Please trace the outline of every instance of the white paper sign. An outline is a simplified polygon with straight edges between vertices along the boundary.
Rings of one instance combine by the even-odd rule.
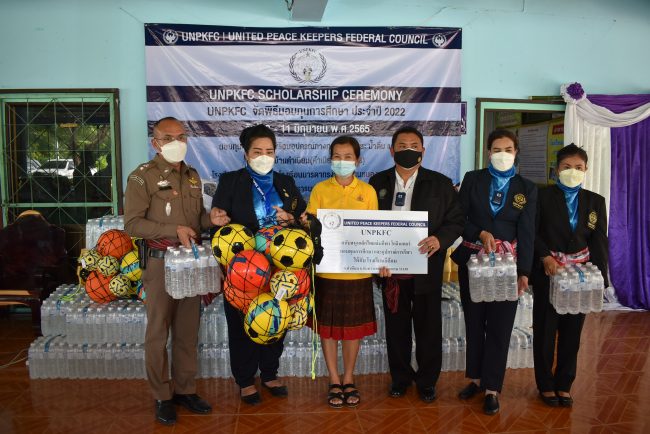
[[[395,211],[319,209],[316,214],[322,224],[321,242],[324,249],[324,257],[315,270],[320,273],[377,273],[382,266],[388,267],[393,273],[404,274],[427,274],[427,255],[419,253],[417,243],[428,236],[428,213],[424,211]]]

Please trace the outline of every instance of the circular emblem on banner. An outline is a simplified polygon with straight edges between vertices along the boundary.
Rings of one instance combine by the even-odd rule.
[[[171,45],[175,44],[178,39],[178,34],[175,30],[171,29],[168,29],[164,31],[163,36],[164,42]]]
[[[305,48],[295,53],[291,58],[289,64],[290,73],[297,82],[302,83],[318,83],[323,77],[327,69],[327,63],[325,57],[311,48]]]
[[[442,47],[447,41],[446,37],[443,33],[439,33],[432,36],[432,44],[437,47]]]
[[[338,214],[334,213],[328,213],[322,218],[322,223],[326,228],[331,229],[335,229],[341,226],[341,218]]]

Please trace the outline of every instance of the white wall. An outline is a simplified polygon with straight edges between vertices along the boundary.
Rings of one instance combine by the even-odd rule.
[[[588,93],[650,93],[650,50],[647,45],[650,40],[650,0],[454,0],[441,1],[421,0],[329,0],[321,23],[292,22],[283,0],[188,0],[184,1],[106,0],[0,0],[0,88],[61,88],[114,87],[120,89],[121,102],[123,177],[147,158],[147,143],[144,56],[144,23],[172,23],[283,27],[308,25],[329,26],[444,26],[463,28],[463,100],[468,102],[468,135],[463,137],[461,146],[462,172],[472,169],[474,161],[475,97],[510,98],[526,98],[531,95],[557,95],[561,83],[579,81]]]

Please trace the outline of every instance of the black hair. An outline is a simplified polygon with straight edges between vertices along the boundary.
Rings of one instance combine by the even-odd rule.
[[[262,124],[255,125],[245,128],[242,131],[239,138],[240,143],[246,154],[250,148],[251,143],[256,139],[261,138],[267,138],[271,139],[273,145],[274,151],[276,148],[276,137],[273,131],[267,126]]]
[[[414,134],[418,136],[422,145],[424,144],[423,136],[421,132],[414,127],[409,126],[405,126],[400,128],[393,134],[391,143],[391,147],[393,148],[397,139],[397,137],[401,134],[407,133],[411,133]]]
[[[587,153],[583,148],[579,147],[573,143],[560,149],[557,153],[557,166],[559,167],[560,162],[564,159],[572,156],[576,155],[582,159],[587,165],[588,161],[588,157]]]
[[[496,129],[489,134],[487,142],[487,148],[489,152],[494,141],[501,138],[508,138],[514,142],[515,151],[519,149],[518,137],[512,131],[505,129]]]
[[[355,155],[358,160],[360,157],[360,145],[357,139],[351,136],[342,135],[338,137],[333,140],[330,146],[330,159],[332,158],[335,145],[347,144],[351,145],[353,149]]]

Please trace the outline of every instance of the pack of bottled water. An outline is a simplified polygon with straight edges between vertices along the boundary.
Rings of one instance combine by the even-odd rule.
[[[533,302],[532,287],[528,287],[530,288],[526,291],[519,297],[518,302],[516,314],[514,323],[514,327],[523,328],[521,329],[531,328],[533,324]]]
[[[470,259],[467,264],[469,279],[470,297],[473,302],[514,301],[518,299],[517,280],[517,269],[515,257],[510,253],[501,254],[499,253],[492,253],[488,255],[471,255]]]
[[[124,230],[124,218],[122,215],[116,216],[109,215],[98,218],[89,219],[86,224],[85,239],[85,245],[88,249],[92,248],[96,245],[100,235],[104,232],[111,229],[115,229]]]
[[[212,254],[209,242],[205,241],[201,246],[192,245],[192,248],[177,247],[170,247],[166,250],[164,261],[166,290],[171,297],[178,299],[219,292],[221,288],[221,270],[218,263]]]
[[[115,343],[93,344],[76,344],[68,342],[64,336],[57,335],[55,336],[41,336],[32,343],[28,351],[29,374],[32,379],[64,378],[77,379],[139,379],[146,378],[144,359],[144,344],[119,344]]]
[[[592,263],[588,262],[584,264],[572,264],[565,267],[558,268],[557,272],[550,280],[550,302],[559,314],[572,314],[596,312],[602,311],[603,303],[604,280],[599,268]]]
[[[514,327],[510,339],[507,363],[507,367],[515,369],[520,368],[530,368],[534,366],[533,355],[533,334],[531,328],[520,328]]]

